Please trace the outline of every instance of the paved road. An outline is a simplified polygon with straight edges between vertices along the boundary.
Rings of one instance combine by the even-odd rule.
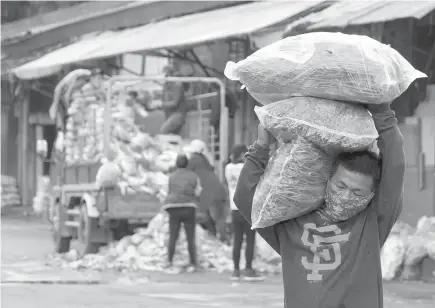
[[[236,284],[230,282],[226,276],[215,273],[203,273],[179,275],[169,275],[158,273],[151,273],[147,276],[130,278],[124,275],[104,276],[67,270],[52,269],[44,265],[45,255],[52,250],[48,226],[32,218],[12,217],[2,217],[2,287],[2,308],[75,308],[84,307],[95,308],[148,307],[153,308],[158,306],[183,308],[194,307],[227,307],[236,306],[242,308],[283,307],[282,288],[279,276],[270,278],[264,283],[250,284],[246,283]],[[425,284],[415,283],[409,284],[394,283],[385,285],[385,308],[435,308],[435,284]]]

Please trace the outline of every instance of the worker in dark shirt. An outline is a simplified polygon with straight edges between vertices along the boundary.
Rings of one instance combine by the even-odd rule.
[[[185,98],[185,90],[182,82],[166,81],[163,86],[162,101],[162,106],[165,116],[165,121],[160,130],[160,134],[180,134],[181,131],[184,125],[187,112],[187,106]],[[166,77],[177,77],[182,75],[178,72],[176,72],[174,68],[169,66],[164,69]]]
[[[229,203],[225,187],[220,181],[214,170],[212,158],[207,149],[207,145],[201,140],[196,139],[192,141],[186,149],[190,156],[188,168],[194,172],[200,179],[203,190],[200,196],[199,211],[206,216],[205,226],[210,233],[214,236],[218,236],[221,241],[227,241],[226,226],[225,222],[227,213],[229,212]]]
[[[179,235],[181,224],[184,225],[190,258],[190,262],[186,267],[187,270],[194,270],[197,265],[197,260],[195,240],[196,214],[196,208],[199,201],[199,196],[202,189],[198,178],[195,173],[187,169],[189,161],[185,155],[178,155],[176,162],[177,169],[170,175],[168,186],[168,195],[164,202],[163,208],[169,215],[169,231],[168,254],[168,262],[166,268],[172,267],[175,253],[176,243]]]
[[[378,146],[381,157],[381,164],[371,152],[362,152],[342,154],[338,159],[335,170],[327,186],[324,207],[298,218],[285,221],[270,227],[256,230],[281,256],[286,308],[298,307],[323,308],[383,308],[383,294],[380,257],[380,251],[400,213],[402,206],[405,161],[402,136],[399,130],[394,112],[386,105],[369,105],[368,110],[372,113],[375,125],[379,133]],[[235,204],[246,219],[250,222],[253,196],[258,182],[263,173],[269,158],[269,147],[275,140],[263,127],[259,125],[257,142],[248,150],[246,161],[241,173],[234,197]]]

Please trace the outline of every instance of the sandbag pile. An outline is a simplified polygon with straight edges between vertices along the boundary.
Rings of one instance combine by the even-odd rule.
[[[125,237],[119,241],[102,248],[99,254],[87,255],[80,259],[77,259],[78,254],[74,251],[61,255],[54,255],[50,261],[51,265],[80,269],[104,270],[113,269],[123,271],[127,271],[131,270],[136,271],[163,271],[165,262],[167,259],[167,244],[169,237],[168,215],[165,213],[160,213],[151,221],[146,229],[139,229],[134,235]],[[201,227],[197,225],[196,236],[198,259],[201,267],[205,269],[213,269],[221,272],[233,269],[232,254],[231,247],[224,244],[215,238],[211,236]],[[260,240],[255,263],[256,268],[271,273],[277,273],[280,269],[280,259],[278,255],[271,252],[267,245]],[[177,243],[176,252],[174,259],[175,272],[179,272],[184,265],[188,263],[189,259],[185,234],[182,229]]]
[[[20,205],[21,203],[21,199],[19,194],[17,182],[15,178],[10,176],[2,175],[1,176],[1,208],[3,208],[11,206]]]
[[[104,157],[104,127],[107,97],[107,81],[99,75],[91,78],[89,82],[80,87],[76,87],[71,95],[71,99],[67,112],[69,117],[66,122],[66,134],[62,136],[66,162],[69,164],[91,162],[99,162],[103,164],[97,177],[97,185],[103,186],[115,183],[120,187],[123,194],[131,194],[142,192],[155,195],[162,199],[165,197],[167,186],[167,178],[166,174],[175,164],[176,157],[185,142],[179,138],[175,142],[162,136],[153,137],[141,131],[139,123],[145,121],[148,114],[142,106],[132,101],[123,87],[115,85],[111,98],[110,115],[112,123],[110,133],[110,157]]]
[[[252,228],[264,228],[286,220],[300,216],[321,206],[324,200],[324,192],[331,173],[332,163],[339,153],[370,149],[378,136],[373,120],[363,104],[373,104],[390,103],[405,91],[414,80],[427,76],[412,67],[397,51],[366,36],[350,35],[338,33],[309,33],[284,39],[263,48],[238,63],[229,62],[225,70],[227,78],[240,81],[250,94],[264,106],[255,108],[259,121],[280,143],[279,148],[269,162],[264,174],[257,187],[253,201],[252,220]]]
[[[422,216],[418,222],[415,230],[408,225],[400,221],[395,224],[391,232],[382,249],[381,254],[382,276],[384,280],[391,280],[397,278],[408,280],[415,280],[420,278],[421,274],[421,269],[422,263],[425,258],[430,258],[435,260],[435,217],[430,217]]]
[[[34,212],[39,214],[42,213],[48,209],[48,204],[49,206],[51,196],[50,191],[50,178],[46,176],[42,176],[38,178],[37,183],[37,191],[36,195],[33,199],[33,208]]]

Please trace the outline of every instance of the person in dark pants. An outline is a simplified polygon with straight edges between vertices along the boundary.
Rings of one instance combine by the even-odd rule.
[[[168,255],[168,262],[165,267],[167,268],[172,267],[176,244],[180,232],[181,224],[183,224],[186,234],[190,259],[190,263],[186,266],[186,270],[191,271],[197,267],[197,262],[195,238],[196,216],[196,207],[199,200],[198,196],[200,195],[201,191],[199,180],[195,173],[187,169],[189,161],[185,155],[178,155],[176,162],[177,169],[169,176],[168,195],[164,203],[163,209],[165,209],[169,215],[169,232]]]
[[[244,238],[246,235],[246,248],[245,252],[246,264],[243,279],[249,281],[260,280],[264,279],[252,268],[252,263],[254,258],[255,240],[255,231],[251,230],[251,227],[247,220],[241,215],[233,201],[234,193],[236,189],[238,180],[244,164],[244,155],[248,150],[246,145],[235,145],[231,151],[230,162],[225,168],[225,176],[227,181],[230,201],[233,238],[233,253],[234,271],[231,279],[236,280],[240,279],[241,275],[240,267],[240,262],[241,250]]]

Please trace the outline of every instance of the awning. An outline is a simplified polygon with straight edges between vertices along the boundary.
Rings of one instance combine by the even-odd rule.
[[[289,32],[293,29],[301,25],[306,25],[306,30],[315,30],[331,28],[344,28],[348,26],[385,22],[405,18],[411,18],[420,19],[427,15],[435,9],[435,1],[397,1],[393,0],[387,1],[379,0],[365,1],[343,0],[320,12],[309,15],[289,25],[285,32]]]
[[[24,80],[40,78],[54,74],[61,70],[63,65],[81,61],[82,57],[88,54],[97,48],[107,43],[111,40],[117,38],[115,37],[121,33],[113,32],[106,32],[99,34],[91,34],[86,36],[82,39],[72,44],[49,53],[35,60],[20,66],[12,70],[17,77]]]
[[[126,53],[191,46],[216,40],[252,34],[256,31],[284,21],[309,9],[324,2],[319,0],[308,0],[293,2],[284,1],[274,2],[257,2],[226,8],[174,18],[119,32],[115,36],[101,42],[93,42],[87,43],[88,48],[83,48],[80,42],[74,47],[68,46],[70,50],[66,53],[59,49],[56,58],[51,54],[28,64],[25,71],[21,66],[14,71],[17,75],[21,72],[21,79],[37,78],[38,73],[35,69],[40,71],[53,69],[53,67],[82,61],[109,57]]]
[[[47,13],[34,16],[33,17],[20,19],[16,21],[8,23],[2,25],[1,34],[1,38],[2,42],[35,34],[53,28],[62,26],[69,23],[77,23],[85,19],[95,17],[95,15],[107,14],[113,12],[113,10],[120,10],[132,5],[135,1],[90,1],[83,3],[66,8],[57,10]]]

